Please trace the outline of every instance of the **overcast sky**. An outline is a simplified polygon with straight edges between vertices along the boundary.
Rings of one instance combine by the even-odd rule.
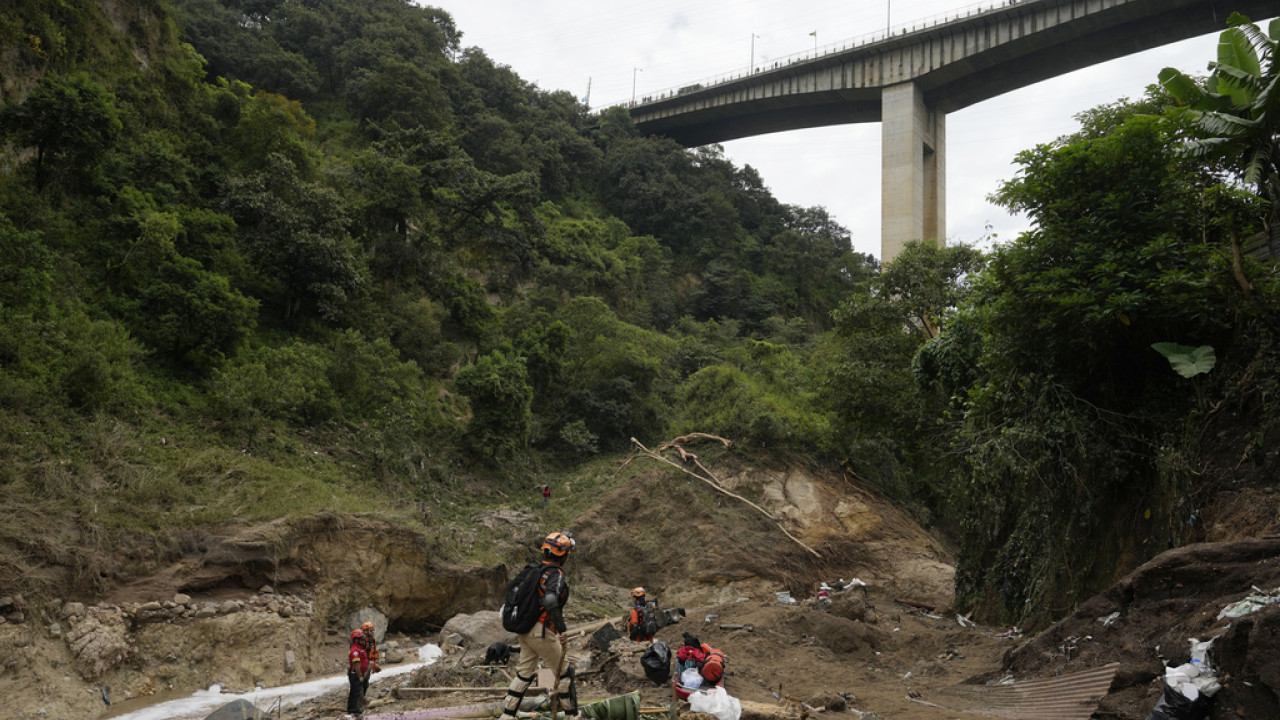
[[[607,0],[442,0],[428,3],[449,11],[463,34],[462,46],[480,46],[491,59],[545,90],[566,90],[589,101],[593,109],[631,100],[633,91],[638,98],[730,73],[745,73],[753,58],[757,65],[806,54],[854,39],[923,23],[992,4],[949,0],[642,0],[626,3]],[[946,181],[948,241],[981,245],[1013,239],[1028,223],[987,202],[986,197],[1016,173],[1015,154],[1078,129],[1074,114],[1125,97],[1138,98],[1166,65],[1199,75],[1216,55],[1217,32],[1051,79],[947,115]],[[752,165],[779,201],[799,206],[823,206],[852,233],[855,250],[880,256],[880,124],[868,123],[779,133],[725,142],[725,153],[737,166]]]

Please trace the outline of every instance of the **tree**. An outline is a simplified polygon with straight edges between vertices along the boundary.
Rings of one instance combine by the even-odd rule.
[[[35,147],[34,181],[37,189],[43,190],[51,176],[75,184],[74,175],[89,172],[113,145],[122,125],[113,97],[106,89],[89,78],[86,73],[80,72],[64,76],[47,76],[22,104],[8,106],[0,111],[0,132],[18,141],[23,147]]]
[[[309,315],[336,322],[353,294],[363,286],[363,276],[360,258],[346,228],[345,207],[338,194],[329,187],[300,178],[296,166],[284,155],[272,153],[263,158],[264,167],[258,172],[229,181],[224,203],[226,211],[237,221],[246,254],[258,269],[265,284],[261,291],[276,304],[284,321],[290,322]]]
[[[1273,203],[1272,214],[1276,212],[1274,203],[1280,203],[1280,53],[1280,18],[1272,20],[1267,34],[1238,12],[1228,18],[1229,28],[1220,35],[1217,61],[1209,64],[1211,74],[1202,85],[1174,68],[1165,68],[1159,73],[1160,82],[1167,91],[1188,108],[1197,125],[1197,133],[1183,145],[1183,151],[1196,158],[1228,157],[1244,182]]]
[[[974,280],[971,298],[916,358],[917,381],[950,403],[956,422],[951,444],[966,460],[964,469],[952,475],[948,490],[961,525],[961,547],[957,569],[957,601],[993,619],[1039,626],[1116,579],[1131,559],[1161,548],[1187,526],[1177,504],[1191,481],[1168,468],[1159,448],[1172,444],[1169,417],[1183,417],[1193,400],[1151,344],[1219,345],[1230,338],[1239,300],[1220,250],[1228,241],[1217,218],[1241,212],[1240,197],[1220,191],[1205,165],[1175,150],[1188,126],[1183,117],[1150,115],[1151,103],[1141,102],[1095,114],[1081,133],[1019,153],[1020,174],[1002,186],[994,198],[1009,209],[1027,212],[1033,229],[993,251],[987,267]]]
[[[471,403],[472,417],[468,424],[467,434],[473,448],[489,459],[506,459],[524,448],[527,442],[532,418],[531,407],[533,392],[523,358],[510,356],[496,351],[477,359],[475,363],[460,369],[455,378],[456,387]]]
[[[947,317],[965,301],[971,291],[971,279],[985,266],[985,257],[981,251],[966,245],[941,246],[930,242],[912,241],[907,244],[900,255],[886,265],[880,276],[874,283],[881,298],[903,307],[909,318],[911,327],[928,338],[936,338],[945,326]]]

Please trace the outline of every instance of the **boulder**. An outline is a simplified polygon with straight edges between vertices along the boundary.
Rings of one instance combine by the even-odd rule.
[[[863,622],[867,620],[867,603],[864,595],[860,593],[840,593],[832,599],[830,610],[831,614],[853,621]]]
[[[375,640],[381,642],[385,636],[388,624],[386,615],[373,607],[365,607],[348,615],[346,621],[348,632],[361,627],[364,622],[373,622],[375,631]]]
[[[263,712],[257,706],[243,699],[238,699],[232,702],[222,706],[206,717],[204,720],[253,720],[262,716]]]
[[[462,637],[460,644],[472,649],[483,649],[496,642],[514,643],[513,635],[502,627],[501,618],[499,611],[481,611],[471,614],[462,614],[456,615],[446,622],[441,631],[441,638],[456,634]]]
[[[79,602],[67,602],[62,607],[61,612],[61,616],[65,618],[78,617],[85,615],[85,606]]]

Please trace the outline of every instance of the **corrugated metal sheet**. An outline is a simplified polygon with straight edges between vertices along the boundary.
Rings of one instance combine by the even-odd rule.
[[[964,713],[1013,720],[1089,720],[1102,697],[1107,693],[1120,663],[1106,665],[1052,678],[1020,681],[1008,684],[955,686],[939,694],[930,704]]]

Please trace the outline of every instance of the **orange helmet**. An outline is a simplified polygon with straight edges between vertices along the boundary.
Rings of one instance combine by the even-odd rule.
[[[362,630],[364,634],[369,635],[373,634],[375,630],[375,626],[373,622],[367,621],[362,624],[360,629]]]
[[[634,588],[631,592],[631,596],[634,598],[638,598],[645,597],[646,593],[644,588],[639,586]]]
[[[546,552],[558,557],[566,557],[572,549],[575,543],[571,535],[565,532],[552,532],[545,537],[541,544],[541,549]]]
[[[364,634],[362,630],[358,629],[354,629],[350,635],[350,639],[353,641],[363,638]]]

